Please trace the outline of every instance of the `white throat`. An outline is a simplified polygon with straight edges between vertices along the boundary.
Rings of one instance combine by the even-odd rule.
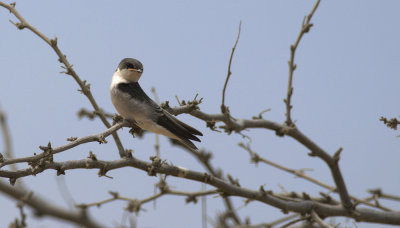
[[[115,73],[119,74],[120,76],[121,77],[125,79],[126,81],[131,82],[138,82],[142,74],[143,73],[136,72],[138,71],[133,71],[125,69],[120,70],[119,67]]]
[[[113,75],[110,89],[111,89],[121,83],[127,83],[130,82],[123,77],[121,75],[117,70]]]

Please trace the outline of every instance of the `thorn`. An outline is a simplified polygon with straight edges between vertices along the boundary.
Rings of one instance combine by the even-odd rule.
[[[15,184],[17,179],[15,178],[10,178],[9,181],[12,186],[16,185]]]
[[[313,157],[318,156],[313,152],[308,153],[309,156]]]
[[[16,4],[16,2],[13,2],[9,4],[11,7],[15,8]]]
[[[61,167],[60,166],[57,170],[57,176],[64,175],[65,175],[65,169]]]
[[[89,151],[89,157],[87,157],[94,161],[97,161],[97,158],[95,154],[94,155],[92,151]]]
[[[307,200],[311,200],[310,194],[309,196],[308,194],[304,192],[302,193],[303,199]]]
[[[177,95],[175,95],[175,97],[179,105],[182,106],[182,105]]]
[[[72,136],[68,138],[65,140],[72,142],[78,139],[78,137],[72,137]]]
[[[113,196],[114,199],[117,199],[119,197],[119,193],[117,192],[109,191],[109,194]]]
[[[112,179],[114,178],[105,174],[109,171],[104,167],[100,169],[99,168],[98,176],[101,177],[103,176],[108,178]]]
[[[51,46],[57,46],[58,37],[57,39],[56,35],[54,39],[50,39],[50,42]]]
[[[131,149],[127,149],[125,150],[126,156],[125,158],[133,158],[133,154],[132,156],[133,150]]]
[[[261,185],[259,191],[261,192],[262,196],[265,196],[266,195],[266,191],[264,189],[263,185]]]
[[[98,144],[104,144],[108,143],[108,142],[103,135],[102,135],[98,137],[97,136],[96,141],[100,143]]]
[[[336,163],[340,160],[340,155],[343,149],[341,146],[335,153],[333,157],[333,159],[334,159]]]

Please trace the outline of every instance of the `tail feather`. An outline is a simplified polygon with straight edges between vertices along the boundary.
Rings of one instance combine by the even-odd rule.
[[[181,141],[183,144],[191,149],[196,150],[198,150],[198,148],[190,141],[186,139],[181,139]]]
[[[188,125],[176,118],[172,116],[171,116],[174,120],[175,121],[180,125],[186,129],[187,131],[194,135],[204,136],[203,135],[201,132],[194,128]]]
[[[186,139],[174,139],[170,138],[171,143],[174,144],[178,144],[180,146],[186,147],[187,149],[192,150],[198,151],[198,148],[190,141]]]
[[[157,120],[157,124],[159,124],[178,137],[183,140],[192,140],[200,142],[200,139],[194,135],[202,135],[201,132],[200,132],[186,124],[180,121],[167,112],[164,112],[164,115],[159,116]]]

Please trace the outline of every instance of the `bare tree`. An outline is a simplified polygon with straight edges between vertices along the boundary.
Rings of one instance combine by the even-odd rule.
[[[350,194],[346,186],[344,177],[339,166],[341,148],[331,155],[313,140],[302,132],[293,120],[291,113],[292,107],[291,100],[293,93],[293,79],[296,68],[295,59],[296,51],[304,36],[309,32],[313,25],[311,21],[320,3],[318,0],[304,19],[295,42],[290,46],[289,71],[286,97],[284,101],[286,106],[286,119],[284,123],[278,123],[263,118],[264,111],[250,119],[235,118],[226,104],[225,97],[231,73],[231,66],[234,53],[239,41],[241,29],[240,23],[238,34],[229,59],[228,71],[222,93],[221,113],[207,113],[200,110],[201,101],[197,95],[191,100],[178,100],[179,106],[171,107],[168,101],[160,105],[173,115],[188,114],[205,122],[211,131],[223,131],[228,134],[235,133],[243,135],[242,131],[256,128],[275,132],[278,137],[290,137],[310,151],[308,155],[321,159],[329,169],[335,184],[331,186],[306,174],[303,170],[292,169],[264,158],[250,147],[249,143],[238,144],[249,154],[252,162],[269,165],[319,186],[332,194],[321,193],[318,197],[306,193],[286,192],[280,193],[273,192],[262,186],[258,189],[250,189],[240,185],[239,181],[230,175],[225,175],[211,163],[212,153],[205,150],[194,150],[186,148],[176,141],[171,142],[178,146],[184,148],[189,154],[193,155],[204,168],[205,172],[184,168],[170,164],[161,159],[158,153],[147,161],[141,160],[132,155],[132,151],[125,149],[117,133],[122,128],[132,128],[131,133],[140,136],[143,132],[129,122],[103,110],[97,103],[86,80],[82,80],[58,45],[56,37],[51,39],[27,22],[17,10],[15,3],[9,4],[0,2],[1,6],[16,17],[17,22],[10,21],[19,29],[28,29],[53,49],[64,69],[63,73],[72,77],[80,87],[80,91],[89,100],[93,110],[81,109],[79,116],[94,119],[98,117],[108,130],[84,137],[71,137],[66,140],[70,141],[63,145],[55,146],[50,143],[39,148],[43,151],[32,156],[15,158],[12,153],[10,137],[5,112],[0,109],[0,120],[5,144],[5,153],[0,155],[0,176],[5,180],[0,180],[0,192],[19,201],[18,205],[21,217],[11,221],[10,227],[27,227],[24,206],[30,207],[38,216],[49,216],[84,227],[106,227],[88,214],[88,208],[114,202],[118,200],[127,201],[126,211],[138,213],[143,205],[166,195],[175,195],[186,197],[186,202],[197,202],[200,197],[220,195],[226,210],[218,215],[214,226],[219,227],[296,227],[334,227],[338,224],[327,223],[326,218],[341,216],[351,218],[358,222],[367,222],[385,224],[400,225],[400,212],[381,205],[379,199],[384,198],[396,201],[400,200],[399,196],[387,194],[378,189],[370,191],[371,197],[362,198]],[[38,175],[46,170],[55,170],[58,175],[65,175],[65,170],[80,169],[97,169],[100,176],[107,176],[108,171],[122,168],[128,167],[146,172],[150,176],[158,175],[157,192],[147,198],[137,199],[121,195],[117,192],[110,192],[110,197],[96,202],[75,205],[75,211],[62,208],[36,195],[21,181],[23,177]],[[90,142],[107,143],[107,138],[112,135],[121,158],[116,160],[100,160],[91,152],[88,157],[79,160],[57,161],[52,156]],[[266,221],[260,224],[252,224],[249,220],[243,219],[232,203],[232,196],[242,197],[247,203],[257,201],[282,211],[283,215],[274,221]],[[167,176],[203,183],[213,189],[189,192],[171,188],[166,181]],[[395,129],[399,121],[382,118],[385,124]],[[15,164],[28,163],[28,168],[19,169]],[[156,152],[159,148],[158,138],[156,138]],[[205,228],[207,218],[203,216],[203,224]],[[9,179],[9,184],[3,181]],[[333,194],[337,194],[337,200]]]

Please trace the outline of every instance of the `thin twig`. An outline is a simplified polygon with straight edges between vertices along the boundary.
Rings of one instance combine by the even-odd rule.
[[[202,228],[207,228],[207,198],[205,195],[201,197],[201,201],[202,215]],[[207,184],[203,183],[200,185],[202,186],[202,190],[203,192],[206,191],[206,185]]]
[[[311,212],[311,215],[313,219],[314,219],[316,223],[318,223],[321,227],[326,228],[334,228],[334,227],[324,222],[313,209]]]
[[[391,200],[400,201],[400,196],[395,195],[391,194],[384,193],[381,189],[377,188],[379,189],[374,189],[368,190],[368,192],[374,195],[376,195],[380,198],[383,198]]]
[[[279,123],[263,119],[241,119],[229,118],[229,121],[224,114],[211,114],[203,112],[199,110],[193,110],[188,114],[207,122],[222,122],[226,125],[221,127],[237,132],[240,132],[246,129],[259,128],[263,128],[275,131],[277,135],[283,136],[286,135],[291,137],[311,151],[310,156],[316,156],[322,159],[329,167],[343,205],[346,208],[350,209],[353,205],[338,164],[340,157],[341,148],[334,154],[337,156],[332,156],[308,137],[301,132],[299,128],[295,127],[290,127],[285,124],[279,124]],[[170,108],[167,110],[173,112],[174,108]]]
[[[384,117],[380,117],[380,119],[379,120],[383,122],[387,127],[393,129],[393,130],[397,130],[398,125],[400,125],[400,121],[396,118],[392,118],[388,120],[388,119]]]
[[[101,133],[93,135],[83,137],[79,138],[74,138],[72,142],[66,144],[55,148],[51,148],[51,145],[47,147],[43,148],[44,152],[36,155],[21,158],[7,159],[0,163],[0,168],[6,165],[25,162],[35,162],[41,159],[46,157],[50,157],[55,154],[68,150],[77,146],[81,144],[92,142],[106,143],[105,138],[111,134],[116,132],[120,128],[129,126],[131,125],[127,121],[123,121],[118,123]]]
[[[95,119],[95,117],[100,117],[101,115],[95,111],[90,111],[84,108],[81,108],[78,112],[77,114],[80,119],[84,117],[86,117],[91,120]],[[101,113],[106,117],[106,118],[111,119],[116,115],[114,114],[108,113],[106,112]]]
[[[15,157],[13,155],[11,139],[9,129],[7,123],[6,116],[2,109],[0,107],[0,125],[2,132],[5,149],[4,147],[6,159],[10,159]],[[10,170],[16,171],[18,169],[16,165],[15,164],[11,164],[13,165],[10,165]],[[1,165],[1,161],[0,163]]]
[[[311,177],[304,173],[304,171],[300,170],[291,169],[284,166],[278,164],[267,159],[262,157],[258,154],[252,150],[249,144],[239,143],[239,146],[246,150],[250,154],[251,158],[251,161],[257,164],[258,162],[262,162],[266,164],[281,170],[292,174],[296,176],[304,179],[319,186],[327,189],[331,192],[333,192],[338,193],[337,188],[333,186],[331,186]],[[368,202],[368,200],[364,200],[354,196],[350,195],[351,198],[358,203],[360,203],[387,211],[392,211],[391,209],[386,207]]]
[[[231,65],[235,49],[236,49],[237,44],[239,40],[241,29],[241,24],[242,22],[240,20],[239,26],[237,38],[235,43],[232,49],[232,50],[229,61],[228,67],[228,71],[225,83],[223,88],[222,95],[221,112],[225,114],[227,112],[227,108],[225,105],[225,94],[228,82],[232,73],[231,70]]]
[[[300,218],[293,220],[287,223],[280,227],[281,228],[283,228],[292,227],[290,226],[297,223],[308,219],[308,217],[300,217]]]
[[[2,162],[3,162],[8,159],[13,159],[14,155],[12,147],[12,142],[10,132],[10,130],[8,126],[7,119],[6,115],[0,107],[0,123],[2,131],[3,139],[5,147],[5,152],[6,158],[4,158],[0,159],[0,169],[1,167]],[[23,182],[24,181],[20,180],[16,182],[16,183],[19,188],[26,189],[26,187]],[[18,171],[18,166],[15,164],[10,164],[10,170],[14,171]]]
[[[154,146],[156,154],[156,157],[160,158],[160,147],[159,138],[159,134],[154,134],[155,136],[155,142]],[[152,86],[151,91],[153,94],[155,100],[157,104],[160,104],[160,101],[157,93],[155,87],[153,87]],[[163,180],[162,174],[158,174],[160,182],[164,181]],[[154,192],[156,195],[157,191],[157,186],[154,186]],[[156,208],[156,200],[154,200],[153,203],[153,207]]]
[[[272,227],[276,225],[280,224],[289,220],[294,219],[300,216],[297,214],[290,214],[292,215],[288,215],[278,219],[271,222],[267,223],[265,227]]]
[[[15,4],[7,4],[0,1],[0,6],[1,6],[9,10],[20,22],[16,23],[11,22],[19,29],[27,28],[39,37],[45,42],[54,50],[58,57],[59,62],[65,65],[62,67],[66,70],[62,72],[73,77],[80,87],[80,91],[87,97],[94,109],[99,116],[104,125],[108,128],[112,126],[107,120],[103,113],[102,109],[98,105],[93,96],[90,90],[90,85],[84,79],[83,82],[73,68],[72,64],[69,63],[66,56],[59,48],[57,44],[57,37],[50,39],[41,32],[27,22],[19,13],[15,8]],[[117,146],[119,151],[120,156],[123,157],[127,155],[118,136],[115,131],[112,135]]]
[[[290,46],[290,52],[291,50],[290,59],[288,63],[289,65],[289,73],[288,82],[287,95],[285,100],[284,98],[284,102],[286,105],[286,120],[285,122],[287,126],[294,126],[294,124],[291,118],[291,111],[292,107],[291,102],[291,97],[293,93],[293,88],[292,84],[293,78],[293,74],[296,68],[296,64],[294,63],[295,53],[301,39],[305,33],[308,33],[313,24],[309,23],[316,10],[321,0],[317,0],[312,10],[308,16],[304,18],[302,24],[300,32],[294,44]]]
[[[49,202],[39,197],[38,195],[34,194],[28,199],[23,203],[28,206],[34,210],[36,214],[43,216],[49,216],[57,218],[66,221],[74,223],[79,226],[87,227],[90,228],[94,228],[105,227],[97,222],[96,220],[92,220],[89,215],[85,214],[85,216],[83,212],[72,211],[68,209],[64,209],[57,207]],[[4,183],[4,182],[0,180],[0,191],[8,196],[18,200],[22,199],[25,196],[30,193],[24,189],[11,187],[8,183]]]
[[[151,196],[140,200],[127,197],[119,195],[119,193],[115,192],[109,192],[112,196],[113,197],[107,199],[96,202],[85,204],[77,204],[76,207],[83,208],[87,208],[92,207],[94,206],[99,207],[110,202],[116,201],[117,200],[121,200],[129,202],[135,202],[139,205],[153,201],[158,198],[164,195],[170,195],[185,196],[192,200],[191,201],[197,197],[202,196],[218,194],[218,191],[216,190],[201,191],[195,192],[190,192],[174,190],[169,189],[165,189],[165,190],[155,194]],[[188,199],[187,202],[189,202]]]
[[[157,158],[158,157],[160,157],[160,149],[159,138],[159,134],[155,134],[155,145],[154,145]],[[157,104],[160,104],[160,101],[155,88],[156,87],[152,87],[151,90],[152,94],[153,92],[154,98]]]
[[[179,146],[187,151],[195,157],[205,168],[211,175],[216,177],[223,178],[221,170],[214,168],[210,162],[211,156],[212,158],[212,153],[204,150],[200,150],[198,151],[190,149],[180,144],[176,141],[172,141],[173,144]],[[228,197],[223,197],[224,202],[227,210],[227,214],[232,218],[236,225],[240,225],[242,223],[236,211],[233,206],[233,204],[230,198]]]

